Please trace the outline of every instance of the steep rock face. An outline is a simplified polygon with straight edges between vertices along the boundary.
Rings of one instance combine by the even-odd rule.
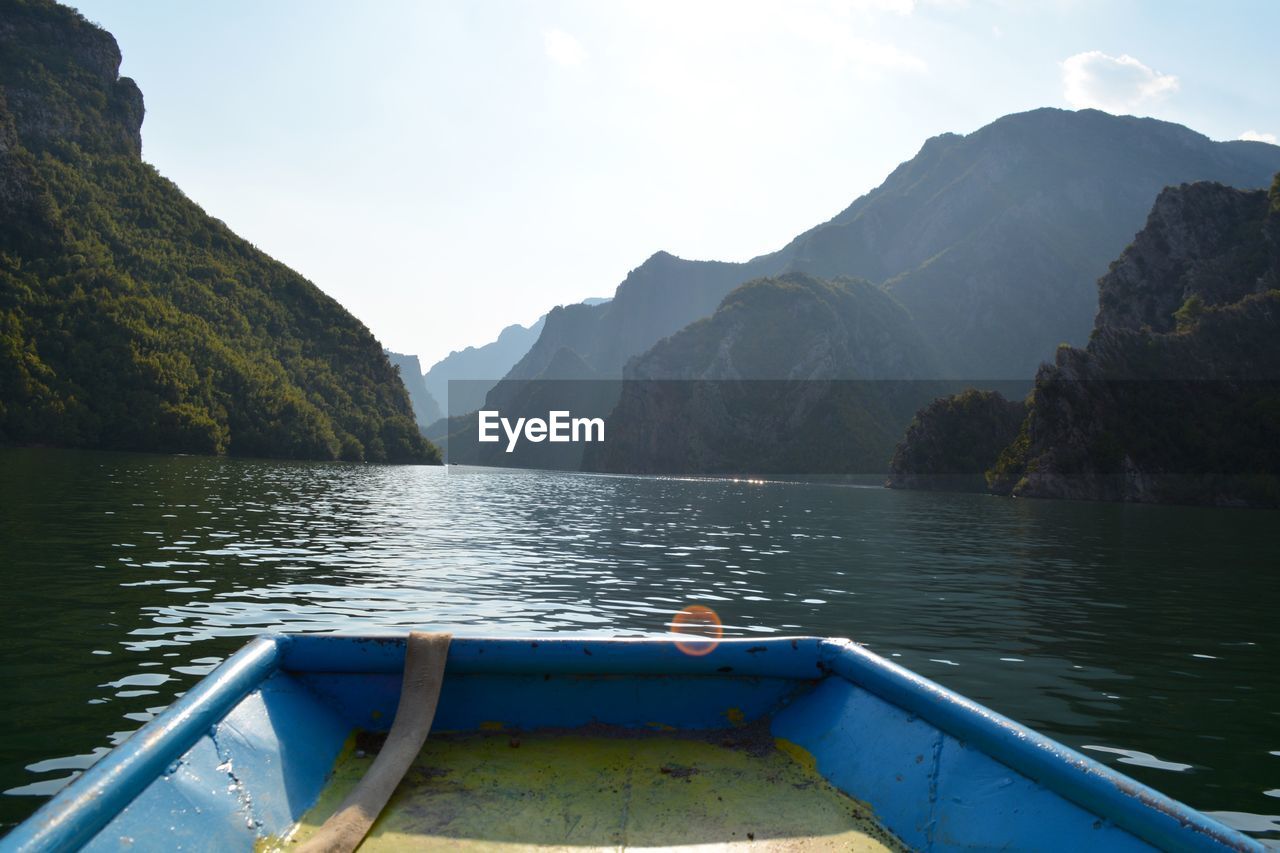
[[[911,381],[937,372],[935,354],[914,329],[906,312],[879,288],[860,280],[821,281],[799,273],[750,282],[729,294],[711,317],[693,324],[661,342],[626,366],[620,401],[608,419],[609,441],[587,453],[586,463],[600,470],[681,474],[726,473],[842,474],[883,472],[896,437],[916,407],[939,392],[929,384]]]
[[[131,81],[116,77],[121,56],[113,38],[70,9],[45,0],[8,0],[0,9],[0,210],[6,218],[0,233],[0,442],[299,458],[418,462],[439,459],[436,450],[417,431],[404,387],[367,328],[309,282],[263,254],[204,212],[140,159],[141,96]]]
[[[1178,312],[1189,300],[1202,308],[1236,303],[1248,295],[1280,287],[1265,244],[1255,239],[1243,239],[1242,231],[1256,237],[1264,226],[1268,205],[1260,193],[1242,193],[1226,186],[1203,184],[1182,191],[1162,193],[1150,214],[1147,225],[1099,284],[1099,307],[1093,337],[1104,337],[1109,330],[1125,329],[1163,333],[1177,330]]]
[[[420,429],[424,429],[444,416],[439,403],[427,388],[419,359],[416,355],[407,355],[389,351],[385,352],[391,364],[399,371],[400,377],[409,395],[416,422]]]
[[[24,146],[35,152],[75,144],[94,151],[140,156],[144,107],[142,94],[132,79],[118,76],[122,57],[114,38],[64,6],[53,12],[44,0],[8,0],[0,18],[0,52],[8,57],[0,66],[0,85],[4,88],[9,110],[22,131]]]
[[[1270,193],[1242,191],[1207,183],[1171,188],[1160,195],[1143,232],[1099,284],[1104,297],[1094,334],[1086,349],[1060,348],[1055,364],[1039,371],[1025,442],[1006,453],[995,473],[996,485],[1021,496],[1154,502],[1280,505],[1280,272],[1280,176]]]
[[[22,252],[46,251],[61,238],[56,208],[45,184],[39,179],[34,157],[20,144],[12,114],[8,109],[4,92],[0,89],[0,219],[5,225],[0,231],[0,249]]]
[[[617,377],[625,363],[679,328],[710,314],[733,287],[753,278],[797,271],[825,278],[862,277],[890,291],[940,353],[939,377],[976,379],[1030,379],[1041,361],[1060,343],[1085,344],[1098,306],[1097,279],[1142,225],[1153,199],[1163,187],[1188,181],[1214,180],[1240,187],[1263,187],[1280,167],[1280,147],[1252,142],[1216,142],[1177,124],[1095,112],[1043,109],[1004,117],[969,135],[948,134],[928,140],[916,157],[898,167],[885,182],[827,222],[805,232],[778,251],[739,264],[689,261],[659,252],[627,276],[607,309],[553,311],[539,340],[512,372],[512,379],[538,376],[561,346],[575,350],[601,375]]]
[[[1025,403],[1007,399],[998,392],[971,389],[956,395],[936,400],[917,414],[907,429],[905,437],[894,452],[886,485],[892,488],[982,492],[987,490],[986,471],[994,467],[1002,451],[1015,440],[1029,410]]]

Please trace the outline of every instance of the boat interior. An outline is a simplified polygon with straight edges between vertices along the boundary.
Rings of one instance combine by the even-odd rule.
[[[453,639],[430,734],[360,849],[635,849],[656,848],[820,850],[987,849],[1226,849],[1240,836],[1151,790],[845,640],[802,638],[723,641],[705,653],[662,640],[562,639]],[[369,768],[395,718],[406,660],[404,636],[279,635],[256,639],[46,807],[32,840],[113,850],[162,831],[169,849],[293,849],[305,844]]]

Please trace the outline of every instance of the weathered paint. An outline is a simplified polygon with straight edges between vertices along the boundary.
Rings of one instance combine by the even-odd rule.
[[[459,637],[452,645],[435,731],[478,732],[483,721],[499,721],[509,730],[606,724],[647,731],[669,727],[685,733],[725,728],[732,708],[747,726],[769,720],[774,734],[811,754],[820,773],[846,795],[868,802],[883,823],[914,847],[933,850],[1008,847],[1020,849],[1112,849],[1263,850],[1261,844],[1023,727],[847,642],[812,639],[726,640],[707,656],[684,656],[670,642],[651,640],[492,640]],[[403,637],[283,636],[255,640],[1,841],[0,850],[74,849],[85,843],[111,850],[131,841],[136,849],[251,849],[259,838],[284,832],[314,803],[333,760],[352,729],[386,729],[394,712],[404,654]]]
[[[276,669],[281,645],[277,638],[259,638],[235,655],[126,742],[85,772],[75,782],[0,841],[0,850],[73,850],[81,848],[157,780],[173,776],[180,758],[196,746],[197,740]]]
[[[775,748],[767,732],[746,733],[742,728],[687,737],[597,727],[584,730],[432,736],[365,841],[361,851],[460,850],[536,846],[582,850],[714,844],[768,850],[881,852],[905,849],[874,822],[868,808],[837,791],[812,770]],[[370,767],[372,755],[348,752],[338,761],[331,783],[290,840],[303,841],[311,835]]]

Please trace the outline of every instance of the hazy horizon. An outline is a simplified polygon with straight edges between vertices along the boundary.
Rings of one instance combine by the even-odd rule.
[[[1191,4],[1111,4],[1066,0],[1016,8],[999,2],[868,0],[790,4],[706,3],[691,7],[660,3],[502,5],[390,2],[366,9],[289,0],[263,7],[241,0],[217,7],[83,0],[72,4],[115,35],[125,56],[121,72],[136,79],[147,100],[143,156],[209,212],[267,252],[303,273],[356,314],[389,349],[420,356],[424,369],[451,351],[485,343],[513,322],[526,326],[554,305],[610,295],[626,273],[659,249],[687,258],[738,260],[778,248],[799,232],[833,216],[941,132],[971,132],[1003,115],[1041,107],[1092,107],[1179,122],[1216,139],[1275,139],[1280,121],[1271,86],[1280,66],[1268,43],[1280,20],[1280,6],[1239,4],[1228,18]],[[1233,44],[1210,57],[1204,45]]]

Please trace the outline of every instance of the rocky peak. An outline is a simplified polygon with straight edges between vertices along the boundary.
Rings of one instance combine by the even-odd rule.
[[[144,107],[142,94],[132,79],[118,76],[122,54],[113,36],[89,22],[75,10],[47,0],[7,0],[0,15],[0,82],[18,137],[24,146],[36,152],[71,142],[92,153],[140,156]]]
[[[1276,286],[1273,269],[1268,277],[1268,253],[1260,251],[1258,242],[1242,241],[1241,234],[1255,234],[1267,225],[1269,202],[1267,191],[1242,191],[1216,183],[1203,182],[1167,188],[1158,195],[1145,227],[1099,282],[1099,310],[1095,324],[1094,341],[1106,330],[1124,329],[1163,333],[1177,330],[1180,311],[1232,304],[1253,293],[1260,293]]]

